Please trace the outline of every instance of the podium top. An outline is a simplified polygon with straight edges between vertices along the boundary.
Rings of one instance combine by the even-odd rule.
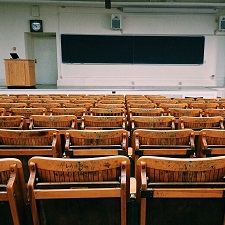
[[[9,60],[14,61],[36,61],[33,59],[3,59],[6,61],[11,61]]]

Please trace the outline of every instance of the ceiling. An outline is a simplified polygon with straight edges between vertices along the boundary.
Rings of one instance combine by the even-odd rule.
[[[105,8],[106,6],[107,5],[113,8],[132,7],[138,7],[161,8],[206,8],[221,9],[225,9],[225,0],[139,0],[141,1],[135,0],[78,0],[80,1],[72,0],[0,0],[0,2],[8,3],[39,4],[39,5],[46,4],[51,4],[63,6],[73,6],[92,7],[96,7]]]

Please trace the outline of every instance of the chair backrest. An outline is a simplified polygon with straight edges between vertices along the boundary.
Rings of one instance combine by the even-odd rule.
[[[6,112],[6,115],[9,115],[9,109],[12,108],[26,108],[27,106],[27,104],[25,103],[18,103],[12,102],[14,103],[0,103],[0,108],[5,108]]]
[[[95,106],[95,108],[125,108],[125,104],[110,104],[96,103]]]
[[[159,107],[159,104],[166,103],[175,104],[179,102],[177,100],[173,100],[169,98],[160,98],[158,99],[152,99],[152,102],[158,105]]]
[[[172,116],[132,116],[131,121],[131,131],[133,131],[137,129],[150,129],[171,130],[175,130],[175,118]]]
[[[34,157],[29,160],[30,172],[30,178],[28,182],[28,188],[33,220],[34,225],[47,224],[61,225],[63,220],[63,224],[74,224],[74,221],[78,221],[84,225],[88,225],[94,222],[95,225],[100,225],[104,224],[113,225],[127,225],[127,202],[129,201],[130,183],[129,159],[124,156],[108,156],[110,157],[75,159],[56,159],[40,157]]]
[[[157,104],[155,103],[146,103],[148,104],[144,103],[146,104],[140,103],[128,103],[127,106],[128,110],[130,108],[157,108]]]
[[[124,104],[125,103],[124,99],[119,99],[121,100],[115,99],[102,99],[97,103],[106,104]]]
[[[0,129],[6,128],[7,129],[14,129],[23,130],[27,129],[27,127],[26,120],[24,116],[0,116]]]
[[[12,130],[0,129],[0,158],[11,157],[15,157],[21,160],[23,164],[25,178],[27,182],[29,177],[28,166],[27,161],[33,156],[41,156],[58,157],[62,157],[63,154],[59,132],[55,129],[51,129],[29,130]]]
[[[130,118],[132,118],[132,116],[163,116],[164,110],[165,109],[159,108],[130,108],[129,110]]]
[[[200,108],[204,110],[208,108],[219,108],[219,104],[217,103],[211,102],[213,103],[207,103],[201,102],[197,103],[199,102],[193,102],[195,103],[190,103],[190,106],[188,107],[193,108]]]
[[[171,116],[173,116],[177,118],[178,118],[182,116],[200,117],[204,114],[203,113],[202,109],[190,109],[174,108],[169,108],[168,110],[168,114]]]
[[[125,102],[128,104],[134,104],[132,103],[136,104],[135,103],[143,104],[147,104],[152,103],[152,101],[147,99],[142,99],[136,98],[138,99],[130,99]]]
[[[225,130],[206,129],[204,129],[199,132],[198,144],[197,153],[198,158],[199,157],[206,157],[212,156],[225,155]]]
[[[27,198],[25,182],[24,177],[22,164],[20,160],[13,158],[7,158],[3,159],[0,159],[0,204],[1,224],[14,225],[26,225],[25,206],[28,203]]]
[[[46,108],[49,115],[50,113],[50,109],[53,108],[58,108],[56,107],[60,108],[61,106],[61,104],[59,103],[53,102],[55,103],[47,103],[43,102],[41,103],[31,103],[30,106],[32,108]]]
[[[64,102],[63,107],[68,108],[86,108],[86,109],[88,112],[90,108],[93,107],[94,104],[90,103],[65,103]]]
[[[52,128],[60,130],[75,129],[77,129],[78,125],[77,124],[77,120],[76,116],[72,115],[58,115],[48,116],[36,115],[32,115],[30,118],[30,122],[29,129],[37,129],[48,128]]]
[[[48,104],[56,103],[60,104],[60,107],[63,107],[63,104],[71,102],[69,101],[71,100],[63,99],[53,99],[55,100],[51,100],[43,101]]]
[[[183,116],[179,118],[178,123],[178,129],[184,129],[188,128],[199,131],[200,130],[206,128],[220,129],[224,129],[223,120],[224,120],[223,117],[219,116],[211,117],[195,117]]]
[[[93,116],[126,116],[126,110],[123,108],[90,108],[90,115]]]
[[[15,156],[32,155],[30,156],[38,155],[58,157],[62,157],[60,138],[57,129],[50,129],[28,130],[12,130],[0,129],[0,146],[1,144],[0,152],[0,156]],[[34,150],[37,149],[37,151]]]
[[[151,130],[139,129],[134,131],[132,135],[132,143],[133,151],[135,162],[140,156],[147,155],[157,155],[171,156],[178,157],[176,156],[190,157],[194,156],[195,152],[195,144],[194,142],[195,138],[194,131],[190,129],[180,130]]]
[[[78,118],[80,119],[83,116],[87,114],[87,109],[83,107],[81,108],[52,108],[50,109],[51,115],[74,115]]]
[[[179,102],[177,103],[188,103],[188,104],[196,100],[193,99],[195,98],[173,98]]]
[[[189,106],[188,105],[187,103],[173,103],[175,104],[171,103],[161,103],[157,106],[160,108],[163,108],[166,112],[168,109],[169,108],[178,108],[185,109]]]
[[[71,157],[94,156],[117,155],[128,155],[128,144],[129,132],[120,128],[119,130],[82,130],[70,130],[66,131],[66,137],[65,152],[66,156]]]
[[[141,180],[147,178],[149,183],[155,183],[164,182],[177,183],[181,182],[181,183],[185,182],[189,183],[200,182],[223,182],[225,174],[225,156],[215,157],[204,159],[206,158],[195,158],[187,159],[163,157],[149,156],[142,156],[137,162],[137,171],[136,175],[138,185],[137,189],[141,191]],[[142,173],[144,175],[145,172],[145,177],[142,177]]]
[[[29,119],[31,115],[45,115],[47,113],[47,109],[45,108],[10,108],[9,111],[9,116],[13,116],[18,115],[23,116],[27,119]]]
[[[225,156],[206,158],[198,158],[186,159],[146,156],[140,158],[137,162],[137,171],[136,175],[137,183],[137,198],[140,203],[140,225],[162,225],[167,224],[171,225],[176,224],[182,224],[187,225],[191,224],[220,225],[225,224],[225,218],[224,191],[225,185],[224,181],[225,171]]]
[[[205,109],[204,112],[204,116],[206,117],[221,116],[224,118],[225,116],[225,109]]]
[[[15,102],[20,103],[26,103],[28,108],[29,106],[30,108],[30,104],[33,103],[41,103],[42,101],[42,100],[38,98],[32,99],[24,99],[20,98],[15,100],[17,101]]]
[[[127,121],[126,117],[122,116],[92,116],[86,115],[81,118],[81,129],[118,129],[118,128],[122,129],[126,129],[127,127]]]

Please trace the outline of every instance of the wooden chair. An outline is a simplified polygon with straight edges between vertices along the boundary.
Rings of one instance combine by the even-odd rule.
[[[194,98],[175,98],[173,99],[178,101],[178,103],[187,103],[188,104],[193,102],[194,100],[195,102]]]
[[[30,108],[30,104],[33,103],[41,103],[42,101],[42,100],[38,98],[32,99],[20,99],[22,98],[16,100],[17,103],[26,103],[28,108],[29,106]]]
[[[175,118],[172,116],[132,116],[131,121],[131,132],[132,132],[137,129],[141,129],[162,130],[175,130]]]
[[[128,144],[129,132],[120,128],[119,130],[100,130],[96,131],[92,130],[70,130],[66,131],[66,135],[65,154],[68,157],[86,157],[114,155],[123,155],[128,156]]]
[[[71,97],[82,98],[86,96],[86,94],[68,94],[68,97]]]
[[[79,103],[81,104],[75,103],[65,103],[64,102],[63,107],[68,108],[86,108],[87,112],[91,109],[90,108],[94,106],[92,103]]]
[[[51,114],[50,114],[51,116],[58,115],[73,115],[77,117],[77,119],[79,119],[80,120],[82,116],[86,115],[87,113],[87,109],[85,108],[51,108],[50,110]]]
[[[47,114],[50,115],[50,109],[53,108],[59,108],[61,107],[60,103],[47,103],[41,102],[43,103],[31,103],[30,106],[32,108],[46,108],[47,110]]]
[[[77,159],[56,159],[40,157],[34,157],[29,160],[30,174],[30,178],[28,182],[28,190],[30,198],[30,202],[32,213],[33,225],[48,224],[60,225],[65,224],[74,224],[91,225],[89,224],[101,225],[105,224],[110,225],[127,225],[127,204],[129,200],[130,181],[129,160],[126,156],[108,156],[110,157]]]
[[[224,130],[205,129],[204,129],[199,132],[198,146],[197,151],[197,156],[200,157],[209,157],[214,156],[225,155],[225,130]]]
[[[109,108],[111,109],[107,108],[90,108],[90,115],[93,116],[126,116],[126,110],[123,108]]]
[[[135,103],[133,104],[137,103],[142,104],[147,104],[152,103],[152,101],[147,99],[130,99],[125,102],[128,104],[130,104]]]
[[[136,175],[137,183],[137,198],[140,203],[140,225],[180,225],[197,225],[201,224],[208,225],[225,225],[225,215],[224,192],[225,184],[224,180],[225,172],[225,156],[200,159],[201,158],[184,159],[148,156],[140,158],[137,162],[137,171]]]
[[[48,96],[44,97],[46,96],[42,96],[38,99],[41,99],[42,103],[46,103],[47,101],[51,101],[54,99],[52,97]],[[55,102],[54,101],[54,103],[55,103]]]
[[[95,108],[125,108],[125,104],[108,104],[96,103],[95,106]]]
[[[27,129],[27,125],[25,117],[21,116],[0,116],[0,129],[10,129],[19,130],[23,130]]]
[[[124,99],[119,100],[117,99],[103,99],[101,100],[97,103],[106,104],[124,104],[124,102],[125,104]]]
[[[178,119],[180,117],[185,116],[198,117],[202,117],[203,113],[202,109],[190,109],[174,108],[169,108],[168,111],[168,115],[173,116]]]
[[[29,129],[35,129],[52,128],[63,131],[70,129],[76,129],[78,128],[77,124],[77,120],[76,116],[72,115],[58,115],[48,116],[36,115],[32,115],[30,118],[30,122]]]
[[[114,99],[117,100],[115,99],[120,100],[124,100],[125,96],[122,94],[111,94],[103,96],[102,95],[102,99],[112,99],[112,100]]]
[[[158,99],[153,99],[152,102],[158,105],[156,106],[159,107],[159,105],[163,103],[174,104],[178,103],[177,100],[173,100],[169,98],[162,98]]]
[[[199,102],[193,102],[195,103],[190,103],[189,108],[195,108],[202,109],[204,111],[206,109],[211,108],[215,108],[213,109],[219,108],[219,103],[210,102],[210,103],[201,102],[197,103]]]
[[[182,157],[193,157],[195,154],[195,144],[194,142],[195,138],[194,131],[190,129],[182,130],[150,130],[138,129],[133,132],[132,137],[133,159],[136,162],[139,157],[149,155],[161,156]]]
[[[0,129],[0,158],[11,157],[15,157],[19,159],[23,162],[24,171],[26,180],[27,182],[29,175],[27,165],[28,159],[33,156],[45,156],[58,157],[62,157],[63,151],[61,145],[61,141],[59,133],[56,129],[50,129],[28,130],[12,130]]]
[[[171,103],[162,103],[158,104],[159,109],[160,108],[163,108],[164,110],[164,115],[169,115],[169,108],[179,108],[184,109],[188,108],[188,104],[186,103],[173,103],[175,104]]]
[[[185,128],[196,130],[194,131],[199,131],[199,130],[207,128],[209,129],[213,128],[214,129],[224,129],[223,121],[223,117],[219,116],[211,117],[193,117],[183,116],[179,118],[178,123],[178,129],[187,129]]]
[[[131,126],[131,121],[133,116],[163,116],[164,114],[164,109],[160,108],[128,108],[128,115],[129,129]]]
[[[157,95],[144,95],[146,98],[151,100],[164,98],[167,99],[171,99],[166,97],[166,96],[155,94]]]
[[[47,111],[47,109],[45,108],[10,108],[9,111],[9,116],[24,116],[27,120],[29,119],[31,115],[46,115]]]
[[[12,108],[26,108],[27,106],[27,104],[25,103],[16,103],[12,102],[14,103],[0,103],[0,108],[5,108],[6,112],[6,115],[9,115],[9,109]]]
[[[55,99],[51,100],[45,101],[45,103],[50,104],[55,103],[59,103],[60,104],[60,108],[61,106],[62,108],[65,103],[69,103],[70,101],[71,100],[63,99]]]
[[[155,103],[149,103],[145,104],[139,103],[131,103],[127,104],[127,106],[128,110],[130,108],[157,108],[157,104]]]
[[[55,99],[58,98],[65,98],[69,95],[65,94],[49,94],[49,96]]]
[[[147,97],[143,95],[137,94],[127,94],[126,93],[125,98],[126,101],[132,99],[138,99],[143,100],[147,99]]]
[[[27,199],[25,183],[22,164],[19,159],[11,158],[6,158],[4,159],[0,159],[0,213],[1,217],[0,220],[2,225],[27,225],[26,219],[25,212],[25,204],[27,203]]]
[[[202,101],[202,99],[205,103],[216,102],[220,100],[217,98],[197,98],[196,101]]]
[[[0,101],[0,103],[13,103],[18,99],[5,98],[1,98]]]
[[[82,130],[87,129],[99,129],[97,130],[105,129],[103,130],[112,129],[127,129],[127,121],[126,117],[122,116],[92,116],[86,115],[81,118],[81,128]]]
[[[96,98],[92,99],[91,98],[89,99],[90,98],[86,99],[82,98],[81,100],[75,100],[71,103],[78,104],[91,103],[94,107],[95,103],[97,103],[98,100],[94,99]]]
[[[134,116],[163,116],[164,110],[165,109],[159,108],[130,108],[128,112],[129,112],[129,118],[132,118]]]
[[[206,117],[221,116],[224,118],[225,118],[225,109],[208,109],[204,110],[204,116]]]

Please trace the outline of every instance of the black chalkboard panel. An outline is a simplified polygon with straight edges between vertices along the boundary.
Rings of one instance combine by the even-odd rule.
[[[204,48],[205,40],[204,36],[154,36],[114,35],[81,35],[61,34],[62,61],[64,63],[76,63],[81,64],[85,63],[96,64],[203,64],[204,58]]]
[[[202,64],[204,60],[204,37],[198,37],[164,36],[134,36],[134,63],[141,64]]]

